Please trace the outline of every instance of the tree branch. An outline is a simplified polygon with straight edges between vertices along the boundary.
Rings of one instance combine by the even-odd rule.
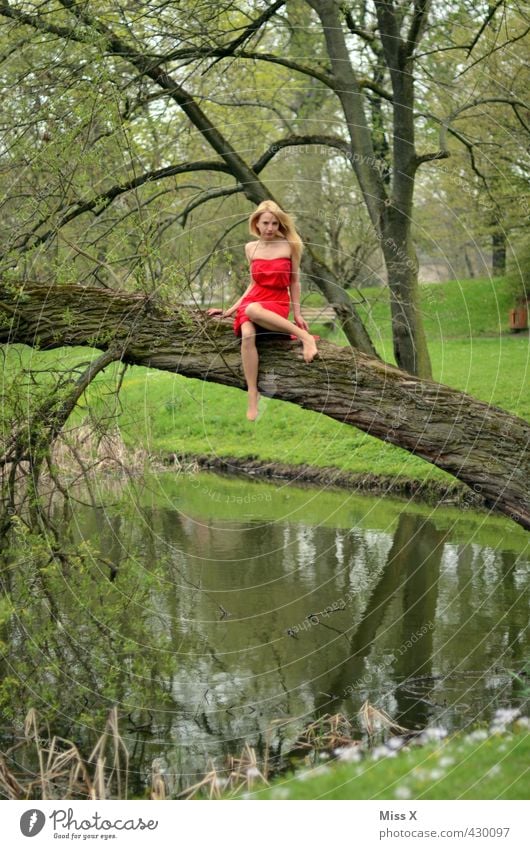
[[[339,150],[342,153],[351,160],[352,159],[351,148],[347,141],[335,136],[317,135],[309,135],[305,136],[291,136],[279,139],[271,143],[267,149],[258,160],[251,166],[258,175],[263,169],[274,157],[279,151],[287,147],[293,146],[314,145],[321,145]]]
[[[418,378],[351,349],[320,342],[319,357],[308,367],[297,344],[276,339],[260,343],[260,375],[273,371],[277,377],[276,397],[323,414],[401,447],[450,473],[481,494],[490,508],[501,512],[530,530],[530,427],[525,421],[446,386]],[[124,363],[147,366],[245,389],[239,349],[230,322],[211,320],[203,313],[176,306],[173,312],[158,307],[152,299],[89,287],[24,285],[17,292],[13,286],[0,286],[0,299],[14,310],[13,320],[0,328],[0,342],[37,345],[43,350],[68,345],[87,345],[118,350]]]
[[[286,0],[278,0],[268,8],[245,29],[243,33],[231,42],[227,47],[231,55],[246,42],[250,40],[255,33],[267,22],[268,22],[281,7],[285,5]],[[214,67],[215,62],[209,67]]]
[[[75,203],[70,209],[62,214],[55,225],[44,233],[35,238],[31,243],[32,248],[44,243],[52,237],[63,227],[81,215],[96,210],[96,214],[100,215],[116,198],[147,183],[156,181],[180,174],[198,171],[215,171],[230,174],[230,170],[225,163],[213,161],[186,163],[166,167],[147,172],[125,183],[116,185],[89,201]],[[43,225],[43,220],[15,247],[20,248],[25,247],[37,229]]]
[[[497,10],[500,6],[504,6],[505,0],[498,0],[494,5],[490,5],[488,12],[478,32],[467,49],[467,56],[469,57],[477,44],[488,25],[493,18]]]
[[[448,150],[440,150],[434,152],[417,155],[415,164],[417,169],[423,163],[449,158],[450,154]]]
[[[432,0],[415,0],[414,5],[414,11],[410,26],[404,45],[404,55],[407,60],[412,56],[416,48],[419,43],[427,25],[428,14]]]

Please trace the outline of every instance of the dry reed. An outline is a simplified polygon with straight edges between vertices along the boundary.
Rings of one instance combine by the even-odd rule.
[[[110,712],[103,732],[86,762],[73,742],[57,735],[51,736],[47,727],[42,731],[39,724],[37,712],[31,708],[26,717],[22,740],[5,752],[0,754],[0,793],[5,798],[12,800],[43,799],[92,799],[127,798],[127,783],[129,756],[124,742],[119,732],[117,710],[115,706]],[[20,760],[33,761],[35,768],[23,767]],[[107,766],[108,751],[111,746],[110,766]]]

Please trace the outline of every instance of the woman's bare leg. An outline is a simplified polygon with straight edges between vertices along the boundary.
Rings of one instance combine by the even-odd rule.
[[[253,322],[269,330],[292,334],[301,340],[303,347],[303,354],[305,362],[310,363],[318,353],[316,344],[313,336],[290,321],[265,308],[260,303],[253,303],[246,307],[245,313]]]
[[[257,386],[258,370],[258,354],[255,341],[256,335],[256,330],[252,322],[246,321],[241,326],[241,353],[243,370],[247,384],[248,394],[248,400],[247,419],[253,421],[257,418],[259,395]]]

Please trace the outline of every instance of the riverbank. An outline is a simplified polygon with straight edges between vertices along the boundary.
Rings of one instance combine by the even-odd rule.
[[[390,738],[386,746],[379,746],[367,753],[354,746],[338,748],[333,763],[323,759],[319,765],[275,780],[271,785],[244,792],[241,797],[248,799],[314,800],[319,799],[386,799],[405,800],[426,799],[449,800],[494,799],[528,799],[528,765],[530,758],[530,740],[528,718],[518,719],[508,727],[502,716],[511,716],[513,711],[500,711],[498,721],[488,728],[482,727],[448,736],[439,728],[427,729],[417,742],[400,749],[398,738]]]
[[[412,500],[420,500],[429,504],[442,504],[477,509],[484,508],[484,500],[477,493],[455,480],[417,479],[380,474],[352,473],[337,467],[319,467],[306,464],[291,464],[262,460],[258,455],[244,457],[230,456],[219,456],[215,454],[185,453],[179,454],[172,452],[153,459],[167,467],[187,470],[210,471],[226,475],[249,477],[256,480],[273,481],[287,481],[300,485],[304,484],[334,489],[346,489],[350,491],[375,495],[384,495]]]

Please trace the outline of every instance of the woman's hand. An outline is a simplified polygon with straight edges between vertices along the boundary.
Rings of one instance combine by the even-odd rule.
[[[300,328],[306,331],[309,331],[309,326],[305,319],[303,318],[301,314],[299,314],[294,316],[294,324]]]
[[[238,306],[234,306],[226,310],[218,308],[210,308],[206,311],[207,315],[220,318],[226,318],[231,317],[236,310]]]

